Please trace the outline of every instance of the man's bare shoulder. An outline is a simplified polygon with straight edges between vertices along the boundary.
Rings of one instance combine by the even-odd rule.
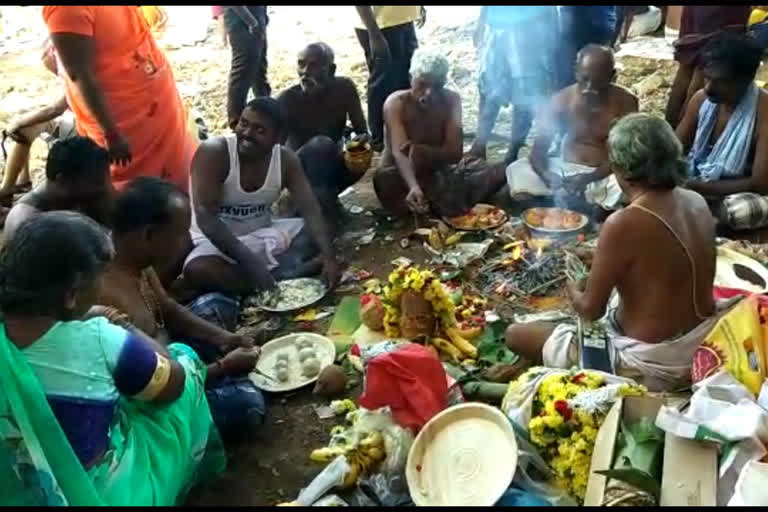
[[[280,103],[284,105],[296,100],[302,92],[300,84],[296,84],[280,92],[276,99]]]
[[[405,100],[410,92],[409,90],[400,90],[392,93],[388,96],[384,104],[384,111],[386,112],[401,111],[403,105]]]
[[[461,105],[461,98],[458,92],[448,89],[443,89],[445,97],[451,106]]]
[[[550,109],[556,112],[565,112],[571,109],[570,107],[578,97],[579,93],[576,84],[572,84],[554,93],[550,99],[549,104]]]
[[[703,103],[707,98],[706,93],[704,89],[700,89],[692,96],[687,105],[686,110],[691,109],[698,111]]]
[[[285,145],[280,145],[281,155],[281,163],[284,170],[285,168],[285,163],[290,163],[288,164],[294,163],[299,161],[295,151]]]
[[[577,84],[572,84],[561,89],[553,94],[550,101],[557,103],[564,103],[568,101],[574,97],[578,92]]]
[[[758,102],[758,133],[762,132],[761,127],[764,125],[768,125],[768,91],[761,88],[759,91]]]
[[[192,165],[192,175],[194,179],[197,176],[210,176],[217,171],[221,175],[221,181],[225,179],[228,172],[229,157],[227,143],[224,136],[215,136],[202,141],[195,152]]]
[[[3,233],[6,242],[11,239],[20,225],[26,220],[41,213],[41,210],[30,204],[23,202],[17,202],[11,209],[8,214],[5,221]]]
[[[684,205],[696,214],[706,214],[711,217],[711,211],[706,200],[702,195],[695,191],[681,187],[676,187],[676,192],[682,198]]]
[[[202,141],[199,146],[197,152],[204,154],[207,156],[213,156],[219,154],[224,154],[227,150],[226,136],[214,136]]]
[[[617,105],[621,106],[623,110],[629,110],[636,111],[639,103],[638,98],[632,91],[625,87],[618,84],[612,84],[613,94]]]
[[[353,80],[345,76],[337,76],[339,77],[334,77],[333,82],[334,87],[341,89],[346,91],[353,90],[357,91],[357,88]]]

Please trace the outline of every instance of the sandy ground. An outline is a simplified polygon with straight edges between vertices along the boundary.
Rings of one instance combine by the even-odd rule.
[[[308,462],[308,451],[325,443],[334,420],[319,420],[312,406],[317,403],[307,389],[289,396],[270,397],[267,423],[261,432],[243,433],[244,441],[230,445],[230,464],[226,473],[218,480],[193,491],[188,500],[189,505],[269,505],[293,499],[321,468]],[[225,100],[230,53],[223,45],[207,6],[174,6],[168,8],[170,24],[161,42],[173,66],[181,95],[202,115],[213,134],[225,130]],[[364,97],[367,72],[362,51],[354,34],[357,17],[353,6],[271,6],[268,39],[269,78],[275,93],[296,82],[295,53],[309,42],[324,41],[334,48],[339,74],[351,77]],[[0,128],[5,127],[15,113],[51,102],[61,94],[60,83],[40,65],[40,49],[46,34],[38,6],[2,6],[2,31],[0,35],[0,66],[4,78],[0,84]],[[462,95],[465,132],[475,131],[477,112],[477,60],[471,37],[480,6],[429,6],[426,26],[418,31],[419,44],[437,47],[452,63],[449,86]],[[661,114],[675,69],[674,62],[631,57],[619,58],[620,71],[619,82],[640,92],[641,109]],[[383,275],[394,257],[402,254],[420,262],[425,253],[417,246],[402,251],[396,242],[412,225],[389,226],[378,224],[377,238],[369,245],[360,247],[351,241],[343,252],[351,263]],[[344,200],[345,205],[358,204],[369,210],[379,208],[371,186],[369,173]],[[364,215],[350,215],[347,231],[363,229],[376,224],[378,218]],[[46,152],[45,144],[39,143],[33,148],[32,173],[39,178]],[[504,109],[494,132],[508,134],[510,110]],[[489,148],[489,160],[499,160],[505,151],[504,143],[495,142]]]

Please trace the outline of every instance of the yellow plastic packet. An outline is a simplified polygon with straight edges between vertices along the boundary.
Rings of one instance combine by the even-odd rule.
[[[767,374],[765,344],[768,339],[768,329],[761,322],[758,306],[758,295],[753,295],[744,299],[720,319],[694,354],[692,368],[692,380],[697,383],[724,368],[756,395],[759,393],[764,379]]]

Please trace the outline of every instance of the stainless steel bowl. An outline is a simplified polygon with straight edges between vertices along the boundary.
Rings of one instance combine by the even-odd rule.
[[[569,212],[575,213],[581,216],[581,221],[578,227],[567,229],[552,229],[534,226],[528,223],[526,219],[528,213],[532,210],[551,210],[554,208],[536,207],[524,211],[521,216],[523,222],[534,238],[542,238],[561,239],[574,237],[583,232],[589,223],[589,219],[586,215],[570,210],[565,210]]]

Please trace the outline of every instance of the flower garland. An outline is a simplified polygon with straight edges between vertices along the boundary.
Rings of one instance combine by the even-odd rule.
[[[422,294],[431,305],[442,327],[451,327],[456,325],[454,304],[444,286],[436,276],[429,270],[420,270],[416,267],[408,266],[400,266],[391,273],[388,278],[388,285],[384,287],[382,302],[385,308],[384,323],[385,334],[390,337],[399,337],[400,301],[403,292],[410,289]]]
[[[605,415],[600,411],[590,412],[574,405],[573,399],[585,391],[597,390],[606,386],[602,376],[588,371],[566,373],[556,373],[543,378],[533,403],[532,417],[528,426],[531,441],[540,448],[541,454],[555,474],[555,484],[582,502],[586,491],[592,454],[597,434]],[[616,386],[616,397],[633,396],[642,396],[647,392],[643,386],[621,384]]]

